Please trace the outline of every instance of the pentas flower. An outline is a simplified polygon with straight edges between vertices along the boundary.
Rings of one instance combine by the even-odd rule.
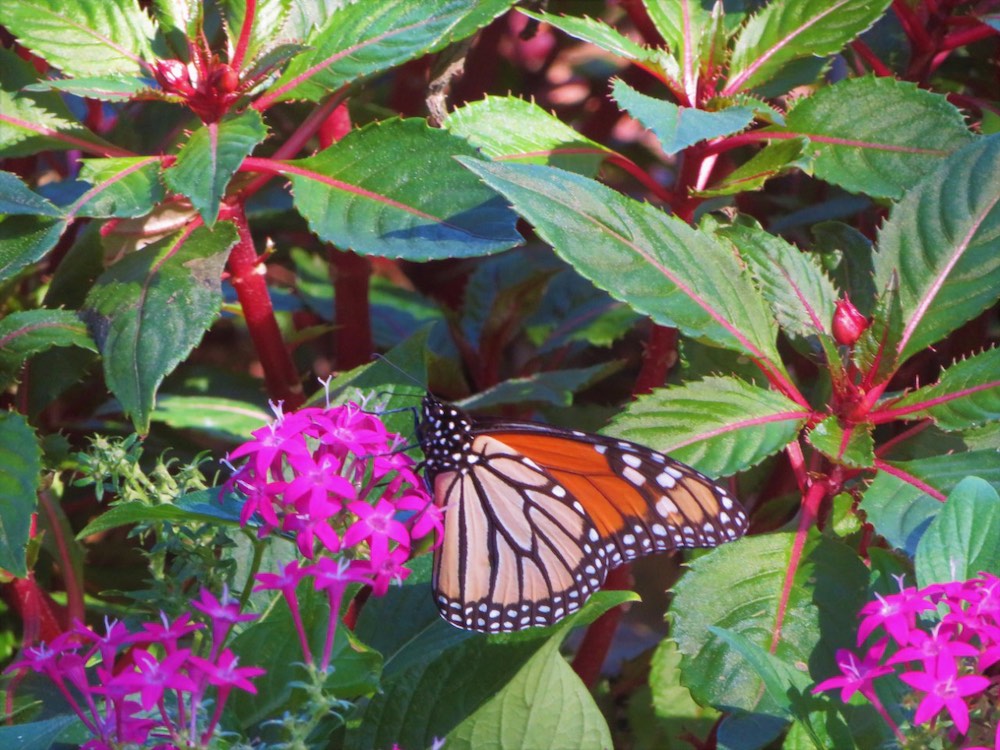
[[[823,681],[813,689],[814,693],[840,688],[842,701],[846,702],[855,692],[861,692],[872,704],[902,742],[906,739],[879,701],[872,684],[876,678],[891,675],[915,690],[913,725],[927,725],[927,731],[942,733],[951,742],[993,736],[1000,731],[991,707],[996,705],[999,693],[997,678],[982,673],[1000,660],[1000,578],[983,572],[979,577],[966,581],[930,585],[921,589],[905,587],[899,578],[900,593],[878,597],[861,609],[858,645],[862,645],[870,635],[877,634],[879,639],[861,660],[849,650],[838,651],[837,660],[841,675]]]

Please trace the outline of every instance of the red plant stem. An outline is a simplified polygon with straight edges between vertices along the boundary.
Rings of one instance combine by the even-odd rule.
[[[912,426],[888,440],[875,450],[875,455],[880,458],[885,456],[896,445],[925,430],[933,424],[932,420],[925,419]]]
[[[650,332],[645,351],[643,364],[633,388],[633,395],[640,395],[652,392],[655,388],[663,386],[670,368],[676,360],[676,353],[678,337],[677,329],[665,326],[655,325]]]
[[[241,305],[249,332],[262,365],[268,394],[272,400],[284,402],[287,409],[294,409],[304,402],[303,390],[289,352],[284,343],[275,316],[264,274],[265,266],[258,258],[242,204],[225,207],[219,217],[234,221],[239,234],[239,241],[230,254],[227,266],[231,281]]]
[[[905,0],[893,0],[892,7],[897,16],[904,31],[916,50],[921,53],[927,53],[933,46],[932,41],[923,26],[920,20],[909,6]]]
[[[674,193],[658,183],[644,170],[631,160],[624,156],[619,154],[615,154],[607,157],[607,162],[618,166],[632,176],[660,200],[665,203],[670,204],[676,200],[676,196]]]
[[[593,687],[598,679],[615,633],[623,615],[622,606],[616,606],[602,615],[588,627],[572,662],[572,668],[586,686]],[[631,565],[624,565],[610,571],[602,589],[607,590],[629,590],[632,584]]]
[[[369,297],[369,283],[371,272],[370,260],[351,251],[346,251],[330,246],[329,255],[331,266],[330,270],[335,290],[335,317],[336,325],[334,331],[337,367],[341,369],[350,369],[369,362],[373,351]]]
[[[80,571],[74,567],[70,553],[69,546],[71,542],[65,536],[51,493],[43,490],[39,495],[39,508],[44,513],[55,545],[60,566],[62,570],[67,599],[67,618],[69,623],[78,620],[83,622],[85,618],[85,608]]]
[[[248,46],[253,26],[256,20],[256,0],[246,0],[245,5],[244,19],[235,51],[230,63],[231,67],[238,72],[242,66],[243,62]]]
[[[35,580],[33,571],[29,570],[26,578],[15,579],[2,587],[4,598],[8,604],[20,617],[23,623],[22,638],[22,647],[42,642],[49,642],[68,629],[68,624],[65,611]]]
[[[980,23],[979,25],[950,33],[946,35],[941,42],[940,49],[949,51],[998,34],[998,32],[986,24]]]
[[[808,473],[805,462],[801,444],[797,440],[793,440],[786,446],[786,450],[792,470],[800,491],[804,494],[806,493],[808,481]]]
[[[855,39],[850,45],[855,52],[866,62],[877,76],[884,77],[892,76],[892,71],[871,49],[868,45],[859,39]]]
[[[774,654],[780,641],[783,623],[795,577],[801,560],[802,553],[809,531],[816,521],[819,507],[829,488],[825,482],[821,481],[812,484],[807,491],[802,504],[802,511],[785,574],[785,578],[772,635],[769,651]]]

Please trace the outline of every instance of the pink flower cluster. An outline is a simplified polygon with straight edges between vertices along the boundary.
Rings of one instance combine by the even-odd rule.
[[[256,618],[254,614],[241,614],[239,606],[224,590],[221,601],[204,588],[192,605],[210,619],[212,635],[208,651],[200,655],[186,645],[189,635],[205,627],[186,613],[172,621],[162,614],[160,622],[145,623],[140,632],[130,632],[120,620],[106,621],[103,634],[79,622],[51,642],[27,648],[6,671],[21,673],[32,671],[50,679],[90,732],[93,738],[81,746],[86,750],[107,750],[127,746],[141,746],[151,741],[164,748],[209,748],[229,695],[234,688],[257,694],[251,680],[265,672],[260,667],[239,667],[237,656],[223,646],[234,624]]]
[[[813,689],[814,693],[840,688],[844,703],[858,692],[868,699],[902,741],[903,736],[880,701],[874,687],[874,680],[890,673],[914,690],[918,703],[913,719],[915,725],[929,724],[933,728],[946,713],[951,722],[942,726],[954,742],[970,736],[970,713],[978,720],[975,735],[987,729],[996,750],[1000,750],[1000,736],[989,717],[997,701],[997,686],[1000,678],[995,667],[1000,661],[1000,578],[983,572],[978,578],[964,581],[930,585],[921,589],[904,586],[900,577],[898,593],[878,598],[863,607],[857,641],[860,646],[873,635],[877,638],[861,658],[846,648],[838,651],[836,659],[842,675],[822,681]],[[985,744],[963,745],[966,750],[985,750]]]

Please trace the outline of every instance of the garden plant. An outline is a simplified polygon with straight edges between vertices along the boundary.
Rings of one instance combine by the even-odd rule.
[[[0,7],[0,648],[3,748],[624,748],[647,749],[1000,748],[1000,64],[1000,11],[990,0],[650,0],[521,2],[485,0],[4,0]],[[675,550],[618,567],[581,609],[550,626],[497,634],[466,632],[440,617],[431,592],[433,556],[452,517],[427,491],[415,423],[425,391],[478,415],[535,421],[648,445],[716,480],[748,510],[749,533],[713,550]]]

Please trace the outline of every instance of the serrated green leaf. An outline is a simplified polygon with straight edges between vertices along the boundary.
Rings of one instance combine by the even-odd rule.
[[[834,54],[877,20],[889,4],[889,0],[775,0],[751,17],[738,34],[731,58],[728,80],[723,89],[725,96],[757,87],[775,77],[787,64],[802,58]]]
[[[70,4],[64,0],[5,0],[0,10],[0,22],[19,39],[20,43],[65,73],[76,76],[100,76],[119,74],[138,76],[144,73],[141,61],[154,59],[150,44],[156,32],[152,22],[135,0],[79,0]]]
[[[728,476],[753,465],[782,448],[795,437],[810,413],[777,392],[762,388],[732,377],[710,377],[703,380],[657,390],[634,401],[615,419],[606,431],[613,436],[630,440],[666,453],[712,477]]]
[[[846,430],[836,415],[830,415],[822,420],[808,433],[807,438],[811,445],[838,464],[856,468],[866,468],[874,465],[874,443],[871,424],[855,424]]]
[[[574,393],[593,384],[621,369],[620,362],[609,362],[582,368],[574,368],[546,371],[528,376],[506,380],[463,401],[459,404],[463,409],[482,410],[510,404],[528,405],[533,404],[544,404],[558,406],[568,406],[572,404]]]
[[[915,563],[918,587],[924,587],[932,583],[943,583],[968,580],[983,572],[1000,576],[1000,495],[989,483],[977,477],[967,477],[958,483],[919,541]]]
[[[94,186],[66,210],[72,216],[133,218],[149,214],[165,195],[159,173],[160,161],[159,157],[138,157],[134,158],[88,159],[82,160],[81,178]]]
[[[37,507],[37,493],[40,487],[42,464],[42,454],[34,431],[23,416],[14,412],[0,412],[0,466],[4,467],[0,474],[0,568],[21,579],[27,576],[27,566],[25,557],[31,525],[31,518]]]
[[[837,647],[854,647],[855,615],[866,598],[868,571],[851,548],[813,532],[806,542],[786,601],[783,595],[789,561],[795,541],[795,533],[778,533],[745,538],[718,548],[690,562],[690,569],[676,586],[670,612],[673,623],[671,631],[684,658],[682,665],[685,682],[698,702],[750,711],[760,714],[780,715],[781,707],[761,690],[761,681],[740,656],[710,632],[709,627],[725,628],[768,652],[785,664],[808,664],[812,676],[833,674]],[[786,603],[780,639],[772,644],[775,612]]]
[[[10,50],[0,47],[0,157],[23,156],[30,155],[46,150],[63,150],[95,145],[111,147],[82,125],[69,109],[57,92],[33,93],[22,91],[26,87],[39,81],[30,64]]]
[[[1000,451],[993,449],[981,449],[967,452],[937,456],[910,461],[882,462],[881,469],[865,492],[861,507],[876,531],[895,547],[905,551],[912,557],[916,551],[918,541],[933,517],[941,511],[942,503],[925,492],[921,485],[931,488],[941,495],[947,496],[965,476],[975,475],[985,480],[1000,492]]]
[[[295,58],[278,81],[254,106],[261,111],[274,103],[288,99],[305,99],[317,101],[346,84],[388,69],[425,54],[436,51],[487,24],[511,5],[513,0],[361,0],[338,8],[328,15],[322,29],[308,39],[312,50]]]
[[[153,5],[156,9],[156,18],[160,30],[166,34],[170,42],[186,37],[193,37],[197,34],[203,15],[204,4],[198,0],[153,0]]]
[[[54,347],[76,346],[92,351],[97,350],[85,326],[75,313],[67,310],[53,310],[39,309],[12,313],[0,320],[0,387],[7,387],[30,356]]]
[[[256,404],[214,396],[173,395],[162,393],[158,396],[155,410],[151,414],[151,421],[166,424],[173,428],[204,433],[214,438],[231,442],[245,441],[251,432],[269,421],[271,415]]]
[[[737,194],[761,189],[768,180],[796,169],[808,174],[812,173],[812,156],[809,146],[809,141],[803,138],[771,142],[747,161],[707,189],[694,191],[695,196],[710,197]]]
[[[675,326],[688,335],[708,339],[723,347],[741,351],[779,370],[781,366],[775,347],[776,329],[773,318],[733,254],[720,241],[649,205],[624,196],[590,179],[543,165],[484,163],[464,159],[462,163],[506,196],[547,242],[583,276],[660,324]]]
[[[212,226],[217,218],[221,202],[230,180],[243,161],[267,135],[267,129],[259,113],[250,109],[240,114],[227,117],[217,122],[205,124],[193,133],[178,154],[175,164],[163,172],[163,178],[169,188],[188,197],[208,226]]]
[[[1000,136],[979,139],[954,153],[912,189],[893,210],[889,220],[880,231],[875,262],[876,286],[883,289],[894,272],[899,274],[899,293],[905,325],[898,347],[901,362],[932,344],[994,303],[1000,292]]]
[[[48,200],[29,189],[20,178],[10,172],[0,171],[0,215],[31,215],[57,217],[61,215],[61,211]]]
[[[579,40],[587,42],[618,57],[634,62],[642,62],[652,60],[653,52],[636,43],[603,21],[587,17],[576,17],[533,11],[523,8],[518,8],[519,13],[548,24]]]
[[[59,218],[32,216],[11,216],[7,218],[0,218],[0,281],[11,278],[24,268],[31,264],[40,260],[55,246],[66,227],[66,221]]]
[[[973,139],[961,114],[943,95],[920,89],[915,84],[886,77],[847,79],[819,89],[814,95],[798,99],[786,117],[786,131],[808,137],[815,157],[815,176],[851,191],[877,197],[898,199],[922,176],[942,164],[953,152]]]
[[[30,92],[59,91],[81,97],[105,101],[127,101],[133,99],[138,94],[151,88],[149,82],[140,78],[129,78],[118,76],[109,76],[105,77],[88,77],[52,80],[44,80],[27,87],[23,90]]]
[[[254,15],[250,20],[252,25],[247,36],[247,44],[241,64],[254,58],[264,49],[271,45],[275,40],[279,30],[283,27],[293,0],[258,0],[254,5]],[[235,50],[244,31],[244,25],[248,20],[246,13],[247,7],[245,0],[223,0],[219,5],[226,22],[224,27],[229,41],[230,48]]]
[[[612,86],[612,96],[618,105],[655,134],[666,154],[671,155],[702,141],[739,132],[751,123],[754,117],[753,108],[736,106],[716,111],[708,111],[694,108],[678,106],[670,102],[640,93],[620,79],[615,79]]]
[[[443,124],[448,130],[466,139],[490,159],[547,164],[588,176],[595,176],[603,161],[614,154],[612,150],[580,134],[554,116],[535,104],[515,97],[486,97],[457,108],[450,113]]]
[[[1000,420],[1000,349],[994,348],[967,358],[952,365],[942,372],[937,383],[920,388],[893,402],[878,417],[878,421],[886,421],[890,418],[917,419],[931,418],[943,429],[951,431],[968,429],[992,421]]]
[[[721,12],[716,19],[700,0],[647,0],[645,7],[650,19],[664,39],[668,48],[676,59],[689,61],[680,76],[687,91],[693,91],[697,81],[697,76],[709,61],[704,55],[708,52],[708,58],[714,58],[720,54],[725,54],[725,29],[722,21],[727,15]],[[718,42],[722,43],[719,50],[713,48]],[[704,49],[705,44],[710,45],[708,50]]]
[[[232,224],[222,223],[212,231],[201,227],[168,237],[125,257],[102,274],[87,297],[84,316],[101,352],[107,385],[141,433],[147,432],[157,389],[165,376],[195,347],[221,308],[221,273],[237,235]]]
[[[512,247],[522,241],[515,229],[516,217],[499,197],[452,160],[456,154],[472,155],[476,152],[465,140],[429,126],[422,120],[394,119],[353,131],[329,148],[310,158],[288,163],[283,170],[293,183],[295,204],[318,236],[325,240],[360,253],[419,260],[485,255]]]

